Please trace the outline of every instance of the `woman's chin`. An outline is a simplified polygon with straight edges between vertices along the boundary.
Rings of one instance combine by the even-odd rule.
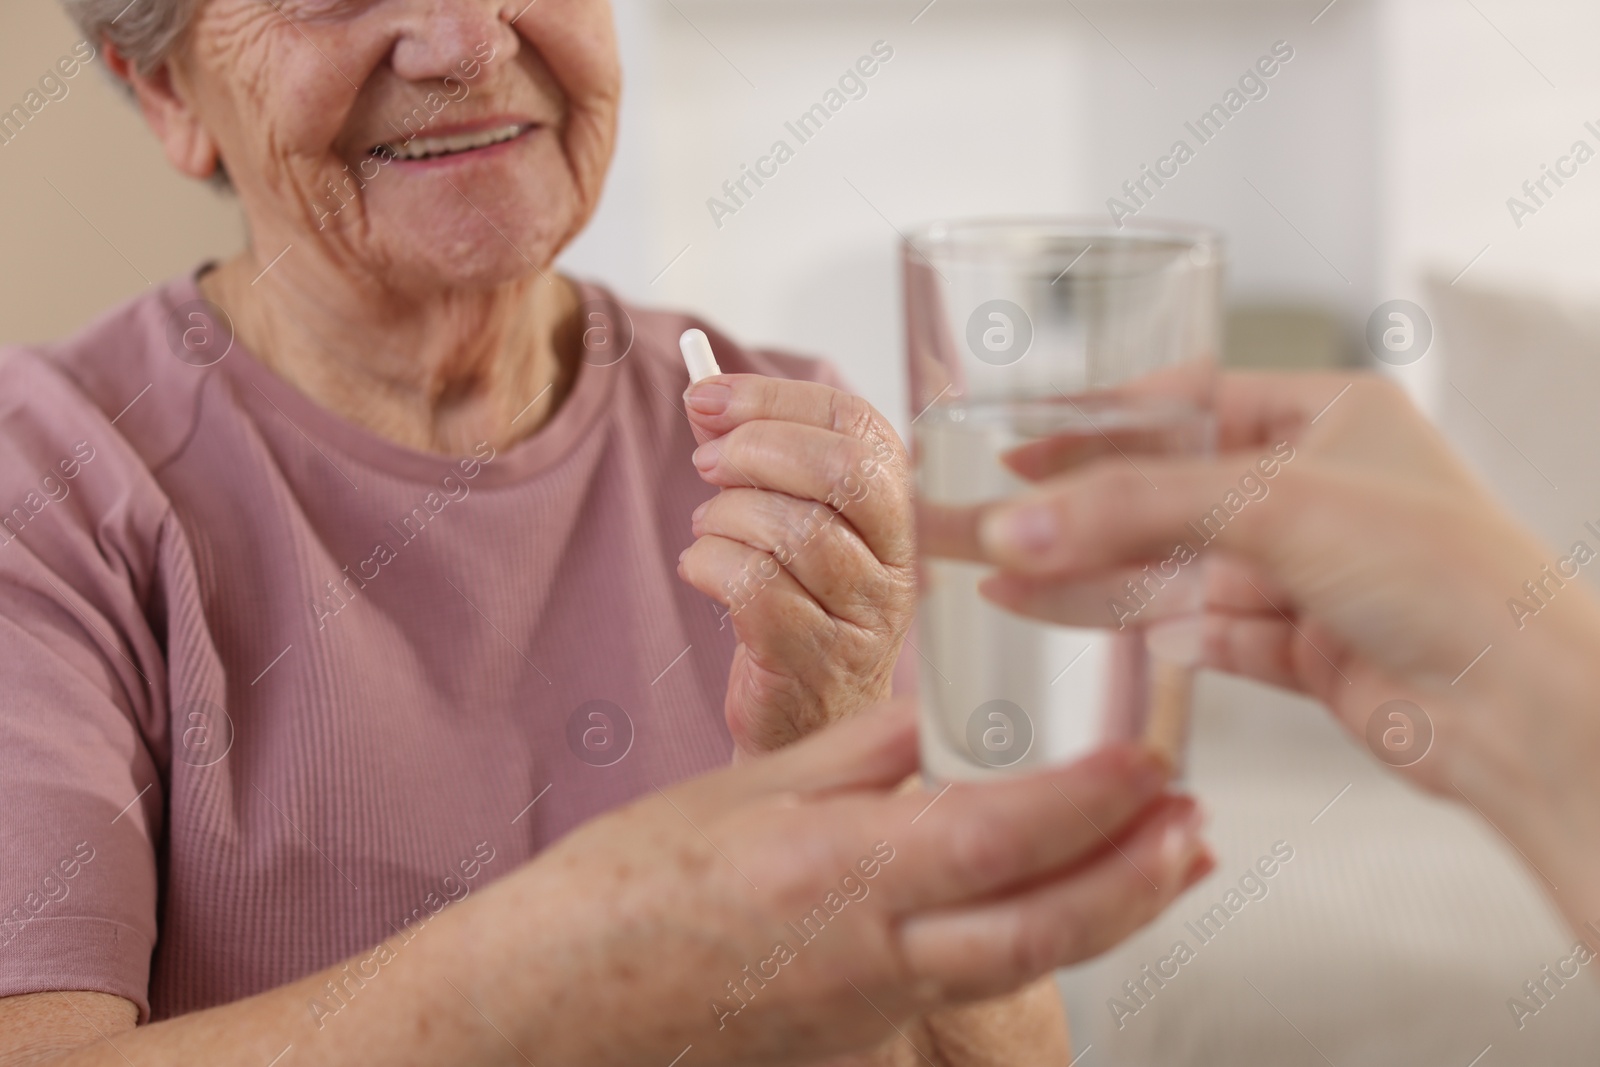
[[[430,195],[376,197],[370,202],[365,236],[372,246],[372,258],[398,289],[424,295],[431,289],[489,289],[546,270],[581,218],[571,197],[551,196],[549,190],[488,190],[481,203],[475,196],[471,201],[453,192],[448,199]]]

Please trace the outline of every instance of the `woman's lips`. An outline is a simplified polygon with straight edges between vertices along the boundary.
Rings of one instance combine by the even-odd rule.
[[[423,163],[482,157],[486,153],[521,140],[529,133],[539,128],[539,124],[530,122],[508,122],[473,130],[423,135],[373,146],[369,154],[398,163]]]

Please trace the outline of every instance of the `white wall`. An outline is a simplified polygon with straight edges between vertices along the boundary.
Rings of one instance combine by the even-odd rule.
[[[1220,4],[1162,2],[1062,4],[1004,0],[867,0],[840,4],[821,0],[625,0],[618,12],[632,73],[623,149],[598,229],[567,261],[576,268],[613,280],[627,296],[701,309],[744,338],[829,355],[870,399],[904,424],[896,230],[936,216],[1038,212],[1106,214],[1106,199],[1182,135],[1198,146],[1197,156],[1156,197],[1145,215],[1199,220],[1222,228],[1231,240],[1235,299],[1330,306],[1352,321],[1363,320],[1375,301],[1380,254],[1377,12],[1364,0],[1343,0],[1314,25],[1303,7],[1267,0]],[[881,38],[896,49],[862,100],[852,102],[734,217],[715,226],[705,201],[784,132],[783,124],[819,98],[849,64]],[[1288,40],[1296,56],[1214,141],[1202,147],[1183,129],[1278,40]]]
[[[1534,215],[1517,228],[1505,202],[1581,137],[1600,150],[1600,138],[1584,129],[1586,119],[1600,127],[1600,70],[1592,56],[1600,31],[1600,6],[1578,0],[1390,0],[1383,6],[1388,162],[1383,177],[1384,280],[1389,292],[1422,302],[1421,279],[1429,274],[1450,282],[1471,264],[1462,283],[1502,285],[1594,299],[1600,282],[1600,158],[1589,163]],[[1448,380],[1448,353],[1442,351],[1402,374],[1431,409],[1437,409]]]

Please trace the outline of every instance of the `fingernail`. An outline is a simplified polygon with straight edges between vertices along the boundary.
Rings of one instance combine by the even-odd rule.
[[[1055,517],[1051,509],[1045,505],[1023,504],[1007,508],[992,510],[983,517],[980,527],[980,538],[986,551],[1000,557],[1042,557],[1055,546],[1059,539]]]
[[[721,414],[727,409],[731,400],[732,390],[730,386],[722,383],[707,381],[692,385],[685,395],[685,401],[688,408],[699,414],[710,416]]]
[[[1170,871],[1186,870],[1190,858],[1202,845],[1199,835],[1204,822],[1204,813],[1196,802],[1191,801],[1186,809],[1177,815],[1163,833],[1159,851],[1162,869]]]
[[[702,472],[707,472],[717,465],[718,454],[709,442],[698,447],[694,453],[692,458],[694,466]]]
[[[707,500],[695,508],[691,515],[691,524],[698,524],[707,512],[709,508],[711,501]]]
[[[689,548],[685,548],[680,554],[678,561],[680,564],[687,555],[690,550]]]

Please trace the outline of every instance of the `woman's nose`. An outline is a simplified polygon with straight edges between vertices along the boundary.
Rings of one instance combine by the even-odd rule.
[[[391,62],[395,72],[410,81],[438,80],[454,74],[459,77],[459,64],[475,56],[494,55],[494,62],[505,62],[516,53],[519,37],[509,22],[517,13],[515,0],[413,0],[392,54]]]

